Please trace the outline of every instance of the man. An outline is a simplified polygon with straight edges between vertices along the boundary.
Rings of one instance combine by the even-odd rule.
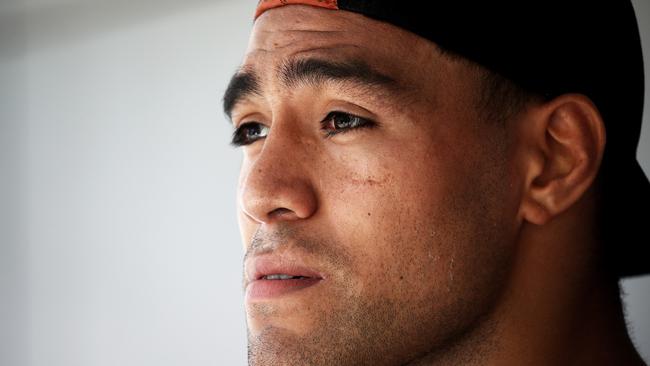
[[[650,186],[635,160],[643,98],[643,73],[638,33],[631,5],[624,1],[585,2],[477,2],[466,9],[458,5],[387,1],[261,0],[246,56],[223,98],[225,109],[235,128],[233,143],[243,149],[244,158],[239,183],[239,219],[245,251],[244,282],[251,365],[644,365],[628,336],[621,308],[618,276],[642,274],[650,269],[640,255],[646,241],[635,232],[648,217],[626,215],[617,202],[650,204]]]

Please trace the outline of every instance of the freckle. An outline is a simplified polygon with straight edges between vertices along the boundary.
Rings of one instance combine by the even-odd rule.
[[[262,173],[262,169],[260,167],[258,170],[258,173]]]
[[[400,276],[400,280],[403,280],[403,276]]]

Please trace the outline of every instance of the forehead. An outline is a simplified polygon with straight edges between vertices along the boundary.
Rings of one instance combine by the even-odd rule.
[[[359,14],[346,11],[324,9],[301,5],[290,5],[267,11],[256,20],[241,70],[253,70],[264,79],[272,79],[279,66],[291,59],[313,57],[335,61],[362,60],[374,69],[402,81],[418,80],[416,75],[422,71],[422,61],[426,59],[428,68],[435,68],[437,49],[432,42],[390,24],[374,20]],[[272,80],[262,80],[267,83]]]

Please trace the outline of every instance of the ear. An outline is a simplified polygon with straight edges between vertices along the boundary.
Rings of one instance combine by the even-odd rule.
[[[524,149],[523,159],[525,184],[520,210],[520,216],[531,223],[543,225],[573,205],[593,183],[601,164],[606,138],[604,123],[600,114],[594,104],[586,96],[578,94],[565,94],[535,108],[521,126]]]

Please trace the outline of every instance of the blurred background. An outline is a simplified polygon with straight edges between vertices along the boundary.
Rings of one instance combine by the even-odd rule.
[[[221,111],[221,98],[228,81],[243,57],[256,1],[194,0],[84,0],[0,0],[0,263],[0,366],[39,366],[246,365],[245,319],[240,286],[242,251],[237,227],[235,195],[240,153],[228,145],[231,129]],[[650,276],[623,281],[628,319],[634,340],[646,360],[650,360]],[[640,23],[646,56],[646,85],[650,85],[650,1],[634,0]],[[638,156],[646,172],[650,170],[650,93],[646,93],[646,112]]]

